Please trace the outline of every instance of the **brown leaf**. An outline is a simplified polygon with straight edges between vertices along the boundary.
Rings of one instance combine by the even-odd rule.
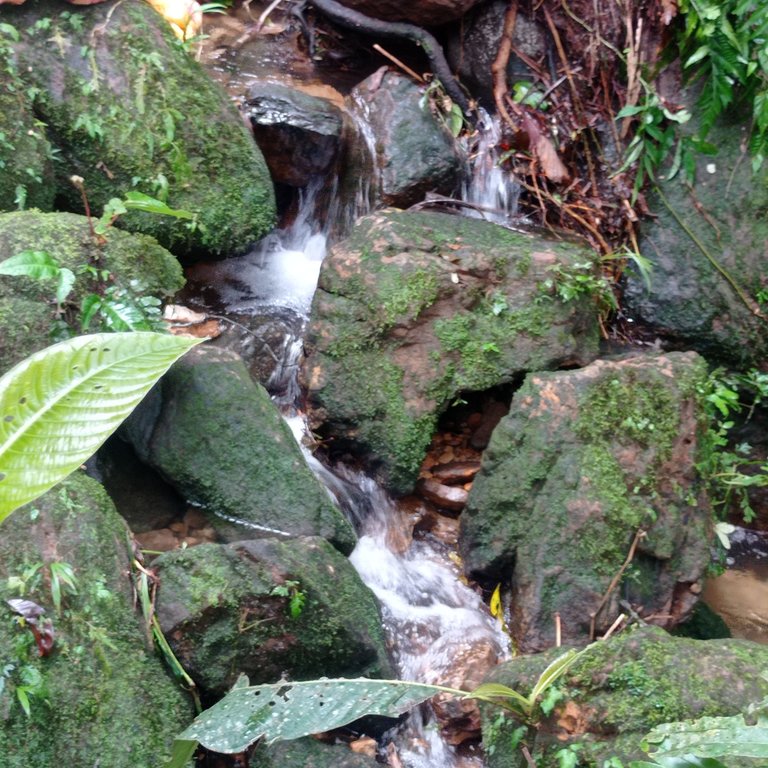
[[[533,146],[533,150],[540,164],[545,175],[551,180],[556,183],[564,181],[568,179],[569,175],[568,171],[560,159],[554,146],[551,140],[542,134],[539,134],[537,141]]]

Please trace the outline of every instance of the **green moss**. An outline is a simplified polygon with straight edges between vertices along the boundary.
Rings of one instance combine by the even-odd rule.
[[[55,646],[52,654],[39,658],[30,632],[15,622],[4,621],[0,626],[0,667],[10,672],[0,699],[4,716],[0,724],[0,743],[4,767],[25,768],[31,765],[91,765],[101,762],[114,768],[155,768],[167,756],[173,736],[192,718],[192,705],[187,695],[172,681],[157,658],[146,649],[144,629],[132,608],[132,594],[129,578],[130,539],[128,531],[101,486],[78,472],[63,484],[5,520],[0,548],[0,598],[17,597],[9,588],[8,577],[18,575],[31,563],[69,562],[74,568],[78,594],[65,594],[61,614],[53,608],[48,575],[25,596],[42,605],[55,626]],[[25,716],[16,698],[15,687],[24,682],[24,668],[32,668],[42,676],[43,695],[30,697],[31,717]]]
[[[189,54],[181,50],[168,27],[152,9],[141,3],[105,4],[84,14],[72,13],[46,19],[43,3],[28,3],[13,14],[27,33],[17,48],[25,83],[39,90],[34,109],[42,115],[62,153],[58,167],[59,193],[67,198],[71,210],[82,211],[82,199],[67,179],[75,172],[84,178],[92,210],[99,211],[109,199],[133,188],[168,201],[171,206],[198,212],[202,228],[191,232],[183,221],[133,212],[121,219],[121,226],[150,234],[178,253],[201,249],[220,254],[241,250],[273,226],[275,208],[272,187],[262,156],[224,95]]]

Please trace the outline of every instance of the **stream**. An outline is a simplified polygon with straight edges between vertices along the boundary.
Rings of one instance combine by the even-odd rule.
[[[216,294],[215,311],[238,318],[238,324],[228,332],[245,337],[250,333],[242,327],[243,315],[293,317],[278,348],[273,342],[271,351],[278,359],[267,385],[302,448],[308,464],[356,528],[359,540],[349,559],[378,600],[393,661],[401,679],[460,687],[477,684],[483,671],[508,655],[508,640],[476,591],[463,582],[454,549],[430,534],[409,534],[413,524],[406,506],[390,498],[370,477],[344,466],[326,467],[310,451],[311,438],[305,421],[298,408],[301,394],[297,378],[302,351],[302,340],[326,245],[326,231],[314,218],[315,190],[308,190],[303,196],[299,214],[289,229],[269,234],[247,255],[207,265],[203,272],[209,288]],[[453,747],[442,737],[432,712],[424,707],[391,734],[392,746],[404,768],[471,768],[483,765],[480,756]],[[466,713],[477,727],[477,712]],[[471,671],[476,664],[480,665],[473,679]]]

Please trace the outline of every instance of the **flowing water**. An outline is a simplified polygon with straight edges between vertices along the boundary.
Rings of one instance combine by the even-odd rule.
[[[398,675],[404,679],[461,687],[464,673],[478,657],[488,667],[507,654],[507,639],[475,591],[465,584],[447,546],[428,536],[411,540],[408,514],[371,479],[344,467],[326,468],[303,444],[309,442],[305,421],[296,408],[300,398],[297,372],[301,362],[302,338],[326,245],[326,235],[313,218],[314,195],[311,190],[304,197],[300,214],[289,230],[272,232],[247,255],[211,265],[206,278],[216,286],[221,308],[225,315],[257,314],[272,311],[293,313],[301,318],[284,337],[279,349],[270,346],[278,361],[267,385],[304,450],[307,462],[357,529],[359,541],[349,560],[380,602],[385,631]],[[404,768],[467,768],[483,764],[479,758],[460,756],[443,740],[429,710],[418,711],[405,726],[398,727],[394,747]]]

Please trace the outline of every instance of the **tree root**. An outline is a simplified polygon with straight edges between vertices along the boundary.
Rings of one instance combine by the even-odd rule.
[[[461,109],[465,116],[470,116],[472,110],[467,97],[451,71],[440,44],[430,33],[418,26],[406,23],[387,22],[369,17],[357,11],[347,8],[335,0],[311,0],[311,4],[334,22],[343,27],[371,35],[393,38],[403,38],[411,41],[422,48],[427,56],[435,76],[441,83],[449,96]]]

